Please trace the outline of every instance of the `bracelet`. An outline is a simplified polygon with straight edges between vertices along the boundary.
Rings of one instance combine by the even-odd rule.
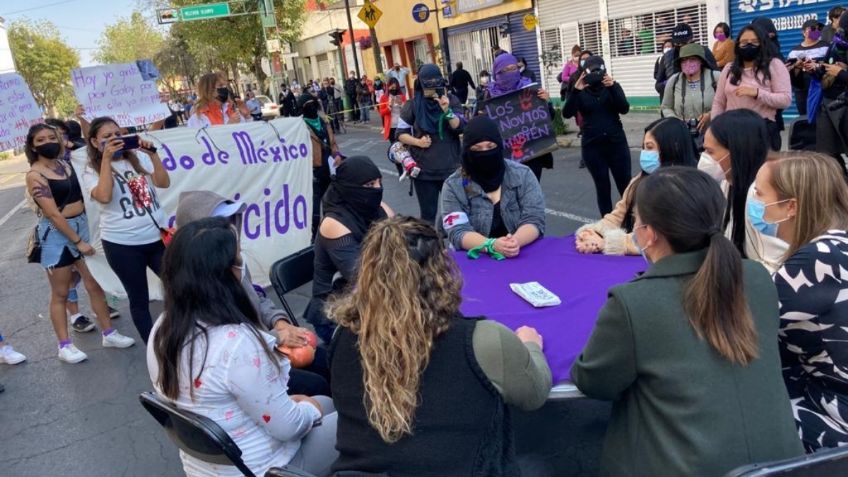
[[[77,241],[71,242],[74,244],[72,245],[77,245],[83,241],[82,237],[79,237]]]
[[[480,257],[480,252],[484,250],[488,253],[490,257],[498,261],[503,260],[507,257],[500,253],[495,250],[494,245],[496,239],[492,238],[488,238],[484,243],[480,245],[469,250],[467,253],[468,258],[472,259],[476,259]]]
[[[451,120],[455,118],[457,118],[456,117],[453,111],[449,109],[444,113],[446,119]]]

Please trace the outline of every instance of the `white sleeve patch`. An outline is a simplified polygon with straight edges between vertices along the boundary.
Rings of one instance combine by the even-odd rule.
[[[443,224],[443,228],[447,231],[458,225],[470,223],[468,217],[465,213],[460,211],[461,212],[453,212],[445,215],[442,220]]]

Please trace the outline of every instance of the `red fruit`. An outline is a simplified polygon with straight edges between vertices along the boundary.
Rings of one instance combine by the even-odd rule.
[[[309,345],[301,347],[293,348],[282,345],[277,347],[278,351],[288,357],[293,368],[303,368],[308,366],[314,361],[315,348]]]

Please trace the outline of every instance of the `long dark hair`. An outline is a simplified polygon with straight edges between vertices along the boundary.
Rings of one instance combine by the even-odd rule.
[[[63,157],[65,149],[64,142],[59,131],[54,127],[45,123],[39,123],[30,127],[26,136],[24,153],[30,166],[37,162],[39,156],[37,152],[34,151],[34,139],[37,134],[43,130],[47,129],[52,131],[55,135],[57,141],[60,145],[60,152],[58,158]]]
[[[724,113],[716,117],[709,127],[710,132],[719,144],[730,152],[731,181],[730,183],[729,198],[722,225],[725,229],[732,217],[733,225],[730,239],[742,256],[746,257],[744,246],[746,234],[745,226],[746,206],[748,191],[756,176],[757,172],[765,161],[769,151],[769,141],[765,122],[759,114],[747,109],[736,109]],[[717,161],[722,158],[712,158]]]
[[[675,166],[696,167],[697,163],[694,152],[694,148],[688,126],[678,118],[661,118],[648,125],[645,129],[645,134],[650,133],[658,144],[660,165],[662,167]],[[628,233],[632,232],[634,223],[633,209],[635,202],[631,199],[627,209],[622,227]],[[635,193],[639,188],[643,178],[649,175],[643,171],[632,185],[633,191],[631,197],[635,197]]]
[[[714,28],[713,31],[714,33],[716,29],[721,29],[723,33],[724,33],[726,37],[730,38],[731,30],[730,32],[730,27],[727,23],[723,22],[719,22]]]
[[[741,256],[734,246],[721,232],[721,221],[725,206],[725,201],[717,182],[706,174],[693,168],[671,167],[661,169],[646,178],[635,199],[642,223],[652,227],[667,240],[673,252],[678,254],[706,249],[706,258],[686,287],[682,298],[683,306],[696,333],[705,340],[723,357],[733,363],[746,365],[758,356],[757,334],[744,292],[743,266]]]
[[[237,264],[237,232],[228,218],[210,217],[191,222],[179,228],[165,253],[162,275],[165,294],[165,304],[160,326],[154,338],[154,352],[159,363],[159,375],[157,385],[168,398],[177,399],[179,395],[179,373],[181,352],[188,347],[189,370],[194,370],[194,347],[199,338],[208,343],[208,328],[231,324],[246,324],[268,355],[272,363],[278,362],[258,331],[260,324],[258,315],[241,283],[233,272],[233,266]],[[192,382],[202,374],[206,358],[206,351],[197,376],[184,376]],[[189,386],[190,394],[193,399],[193,386]]]
[[[111,124],[120,127],[116,121],[109,117],[97,117],[90,124],[87,142],[87,151],[90,165],[99,176],[102,162],[102,152],[95,147],[97,135],[100,129],[106,125]],[[122,159],[126,159],[132,166],[136,173],[144,175],[149,175],[152,173],[147,171],[142,167],[136,154],[132,151],[122,151]]]
[[[741,37],[745,32],[750,31],[755,34],[759,42],[760,47],[759,52],[753,63],[754,75],[762,85],[771,80],[769,69],[771,61],[774,57],[770,44],[772,40],[770,39],[765,31],[757,25],[749,24],[741,29],[737,36],[734,49],[735,53],[735,57],[731,65],[729,77],[730,81],[733,85],[738,85],[741,80],[744,68],[744,63],[741,57],[741,50],[739,42]]]

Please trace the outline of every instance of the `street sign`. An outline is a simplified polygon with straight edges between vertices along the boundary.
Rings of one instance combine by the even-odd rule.
[[[281,56],[284,58],[296,58],[300,57],[299,52],[292,52],[290,53],[283,53]]]
[[[280,52],[281,50],[281,43],[279,39],[272,39],[266,41],[266,47],[267,51],[271,53]]]
[[[165,9],[158,9],[157,14],[158,24],[167,24],[174,23],[179,21],[179,9],[173,8],[169,8]]]
[[[534,30],[538,24],[538,20],[536,16],[532,14],[526,14],[523,18],[523,25],[526,31],[530,31]]]
[[[429,18],[430,14],[430,9],[425,3],[419,3],[414,5],[412,9],[412,13],[413,19],[417,22],[422,23],[426,22]]]
[[[186,21],[203,20],[207,19],[223,17],[230,15],[230,8],[229,3],[214,3],[212,4],[199,5],[180,8],[180,21]]]
[[[360,10],[357,16],[361,20],[370,28],[374,28],[376,24],[382,16],[382,11],[377,8],[373,3],[365,3],[363,7]]]

